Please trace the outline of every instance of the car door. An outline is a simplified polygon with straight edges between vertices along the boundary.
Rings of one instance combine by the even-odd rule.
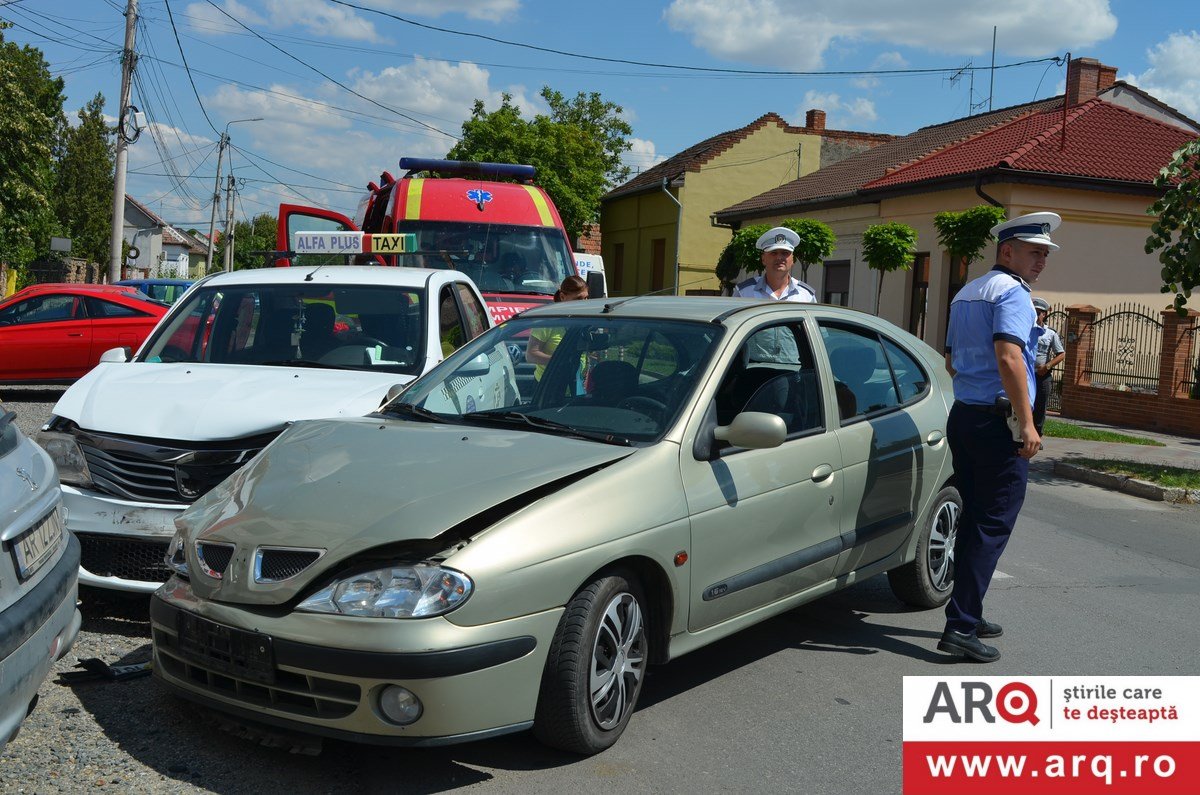
[[[707,408],[704,417],[694,417],[687,438],[699,441],[681,448],[681,468],[692,533],[689,631],[699,631],[795,594],[831,578],[840,548],[838,520],[842,490],[840,448],[828,422],[829,401],[802,321],[761,326],[735,343],[737,352],[721,369],[720,377],[711,379],[700,399]],[[728,422],[743,410],[762,411],[785,417],[788,437],[778,448],[751,450],[718,446],[706,450],[714,426]],[[754,356],[763,350],[785,351],[770,362]]]
[[[291,252],[296,232],[348,232],[359,231],[358,226],[348,217],[335,211],[298,205],[280,204],[277,226],[277,249],[281,252]],[[324,265],[373,264],[381,261],[370,255],[349,255],[308,253],[276,260],[276,265],[283,266],[311,267]]]
[[[11,304],[0,312],[0,378],[9,380],[68,379],[81,377],[90,367],[91,328],[80,297],[65,293],[45,293]]]
[[[151,312],[139,310],[121,303],[89,295],[85,300],[88,313],[91,318],[92,340],[89,364],[93,367],[105,351],[120,347],[129,347],[134,352],[153,327],[155,317]]]
[[[839,319],[821,318],[817,322],[833,380],[838,409],[836,435],[843,459],[845,497],[839,519],[846,548],[838,564],[839,576],[888,557],[899,550],[907,540],[920,507],[922,493],[928,491],[928,457],[919,421],[912,408],[919,396],[913,393],[914,384],[921,383],[920,394],[929,395],[928,376],[915,374],[899,394],[883,338],[875,329]]]

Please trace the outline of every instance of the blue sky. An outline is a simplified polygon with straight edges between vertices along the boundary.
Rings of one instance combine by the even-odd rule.
[[[239,184],[238,217],[274,211],[281,200],[353,210],[365,183],[406,155],[442,157],[477,98],[494,108],[507,91],[529,115],[543,109],[538,93],[544,84],[567,94],[591,90],[622,106],[634,130],[629,165],[643,169],[698,141],[773,111],[798,124],[808,108],[824,109],[831,128],[900,134],[988,108],[989,72],[960,74],[783,76],[719,74],[581,59],[425,28],[325,0],[170,0],[180,44],[168,21],[167,0],[141,0],[137,50],[141,56],[133,100],[154,123],[130,149],[129,191],[175,224],[207,228],[219,130],[232,120],[261,117],[265,120],[231,125],[232,165]],[[997,26],[996,66],[1066,54],[1093,57],[1194,118],[1200,118],[1200,17],[1193,4],[1175,0],[1015,0],[1006,4],[968,0],[709,0],[570,2],[542,0],[354,0],[354,5],[383,10],[412,22],[582,55],[713,69],[816,72],[987,67],[991,61],[992,27]],[[125,0],[0,0],[0,17],[18,25],[4,33],[7,39],[40,47],[66,85],[70,113],[101,91],[115,116]],[[1062,92],[1065,70],[1052,62],[996,69],[991,103],[998,108]],[[780,180],[789,175],[788,155],[781,152]],[[267,40],[234,24],[213,3]],[[199,101],[182,67],[181,44]]]

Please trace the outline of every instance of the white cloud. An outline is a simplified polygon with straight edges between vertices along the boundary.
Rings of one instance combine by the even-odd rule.
[[[1173,106],[1192,118],[1200,117],[1200,74],[1196,70],[1196,64],[1200,62],[1200,33],[1194,30],[1187,33],[1179,32],[1174,33],[1148,51],[1147,57],[1150,67],[1139,75],[1131,75],[1121,78],[1135,84],[1164,102]]]
[[[449,14],[461,14],[471,18],[492,21],[499,21],[512,18],[520,8],[520,0],[375,0],[374,7],[401,15],[418,15],[430,17],[438,17]]]
[[[204,1],[187,5],[184,15],[190,28],[196,32],[209,35],[233,34],[243,32],[243,28],[216,8]],[[226,0],[221,4],[227,13],[248,26],[264,25],[267,20],[250,8],[237,0]]]
[[[826,54],[833,48],[860,41],[912,47],[950,54],[975,55],[990,51],[992,27],[997,25],[999,50],[1016,56],[1040,56],[1088,46],[1112,36],[1118,25],[1107,0],[1059,0],[1053,4],[1038,0],[1017,0],[985,6],[953,0],[913,0],[883,4],[875,0],[808,0],[802,4],[780,0],[675,0],[663,14],[673,29],[690,34],[695,45],[721,58],[796,70],[812,70],[822,67]]]
[[[828,129],[861,130],[872,125],[878,118],[874,103],[865,97],[848,98],[844,101],[838,93],[827,93],[810,90],[805,94],[803,107],[798,109],[794,116],[795,124],[802,124],[808,109],[820,109],[827,113],[826,125]]]
[[[272,24],[278,27],[298,25],[314,35],[351,40],[378,42],[381,38],[376,31],[374,23],[357,14],[353,9],[328,3],[323,0],[266,0],[266,7],[270,14]]]
[[[631,148],[622,155],[622,162],[631,168],[634,174],[644,171],[667,159],[666,157],[657,153],[656,146],[653,141],[634,137],[629,137]]]

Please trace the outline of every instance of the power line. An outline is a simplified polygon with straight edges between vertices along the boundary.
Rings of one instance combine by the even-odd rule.
[[[345,90],[377,106],[431,130],[456,140],[461,140],[458,136],[448,133],[363,94],[348,86],[303,60],[281,48],[252,29],[230,14],[211,0],[205,0],[209,5],[268,45]]]
[[[311,178],[331,183],[331,184],[353,189],[359,192],[364,192],[365,188],[355,186],[329,179],[294,168],[274,161],[260,154],[245,149],[241,147],[230,144],[230,146],[249,158],[265,161],[270,164]],[[278,181],[282,184],[289,184],[285,182]]]
[[[387,17],[412,26],[432,31],[487,41],[494,43],[572,58],[602,62],[699,72],[715,73],[809,77],[830,75],[837,76],[856,76],[937,73],[955,71],[958,67],[942,68],[873,70],[803,71],[773,70],[752,70],[694,66],[633,60],[591,55],[566,51],[475,33],[436,26],[406,18],[393,13],[341,0],[327,0],[332,3],[346,7]],[[997,69],[1007,68],[1052,60],[1060,60],[1059,56],[1049,57],[993,67]],[[205,0],[211,5],[219,9],[211,0]]]
[[[247,158],[250,164],[271,179],[277,184],[284,187],[290,187],[288,182],[283,181],[257,163],[257,159],[261,159],[267,162],[273,162],[259,156],[255,156],[240,147],[229,144],[229,148],[238,152]],[[293,192],[311,204],[315,205],[320,204],[293,187]],[[232,153],[231,155],[231,173],[232,171]],[[285,165],[279,167],[288,168]],[[317,176],[316,179],[323,179]]]
[[[220,134],[209,116],[201,100],[189,67],[187,61],[174,20],[169,0],[164,0],[172,30],[174,34],[181,57],[185,71],[203,115],[212,130],[216,133]]]

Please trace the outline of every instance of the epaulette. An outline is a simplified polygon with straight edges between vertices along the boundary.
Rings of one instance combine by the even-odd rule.
[[[735,288],[740,291],[751,287],[755,285],[758,280],[758,277],[751,277],[740,283]]]

